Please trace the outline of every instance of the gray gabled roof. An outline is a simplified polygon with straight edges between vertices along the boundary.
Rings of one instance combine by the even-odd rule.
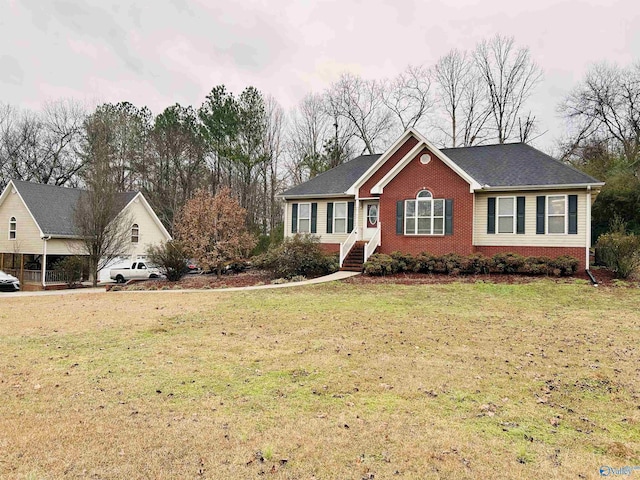
[[[507,187],[515,187],[585,185],[600,184],[598,180],[528,145],[520,143],[439,149],[439,150],[464,171],[480,185],[496,188]],[[345,193],[374,163],[381,155],[362,155],[284,192],[282,197],[331,196]]]
[[[522,143],[491,145],[441,149],[442,152],[480,184],[496,187],[542,186],[588,184],[600,183],[594,178],[577,170],[530,146]]]
[[[362,155],[342,164],[284,192],[282,196],[286,198],[291,197],[321,195],[335,195],[344,194],[374,163],[381,156],[378,154],[374,155]]]
[[[74,222],[74,213],[78,202],[84,190],[13,180],[13,183],[44,235],[50,235],[54,237],[69,237],[78,235]],[[118,193],[118,201],[123,209],[136,196],[137,192]]]

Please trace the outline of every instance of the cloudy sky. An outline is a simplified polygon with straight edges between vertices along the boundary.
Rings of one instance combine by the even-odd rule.
[[[548,150],[563,131],[555,110],[559,102],[582,77],[592,63],[606,61],[627,65],[640,59],[640,4],[635,0],[534,1],[504,0],[326,0],[322,1],[186,0],[0,0],[0,102],[38,110],[46,100],[73,97],[89,103],[127,101],[139,106],[146,105],[156,113],[174,103],[199,106],[212,87],[221,83],[237,93],[250,84],[275,97],[286,109],[291,107],[309,91],[321,91],[345,70],[370,78],[394,76],[408,64],[433,64],[452,48],[471,49],[481,40],[499,34],[515,37],[517,45],[530,47],[532,57],[542,68],[545,75],[530,105],[547,133],[537,144]]]

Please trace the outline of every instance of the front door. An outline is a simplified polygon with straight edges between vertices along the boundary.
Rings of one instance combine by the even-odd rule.
[[[379,210],[379,203],[376,201],[372,201],[368,202],[365,202],[364,206],[363,225],[363,240],[370,240],[378,228]]]

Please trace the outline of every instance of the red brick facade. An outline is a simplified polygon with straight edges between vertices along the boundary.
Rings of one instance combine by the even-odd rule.
[[[319,245],[322,251],[326,254],[333,254],[338,253],[339,255],[340,249],[340,243],[321,243]]]
[[[427,251],[433,254],[455,253],[466,255],[473,253],[473,195],[467,182],[433,154],[430,155],[432,159],[426,166],[420,162],[420,156],[425,153],[431,153],[425,148],[401,170],[395,178],[386,185],[380,199],[380,219],[382,227],[382,234],[380,252],[387,254],[397,250],[413,254]],[[435,199],[453,199],[453,235],[438,236],[396,234],[396,202],[415,198],[420,191],[426,189],[430,191]],[[412,143],[406,152],[416,144]],[[406,143],[400,150],[405,150]]]
[[[404,144],[397,149],[395,153],[391,155],[389,159],[359,188],[359,198],[363,198],[372,197],[370,190],[376,184],[418,143],[418,141],[415,137],[410,137]]]

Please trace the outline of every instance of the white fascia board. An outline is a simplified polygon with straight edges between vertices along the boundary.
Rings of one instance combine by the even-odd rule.
[[[286,196],[280,195],[278,196],[286,201],[302,199],[316,199],[321,200],[327,198],[338,198],[353,197],[353,194],[345,193],[338,193],[334,194],[312,194],[296,195],[292,195]]]
[[[21,201],[25,207],[33,221],[38,229],[40,234],[40,238],[44,237],[45,235],[29,208],[27,204],[24,200],[20,193],[18,188],[15,185],[11,179],[0,197],[0,205],[4,199],[6,193],[7,196],[10,188],[13,187]]]
[[[360,186],[366,182],[379,168],[411,135],[415,135],[415,130],[412,128],[408,128],[374,163],[346,192],[349,195],[357,196]],[[417,138],[419,142],[421,140]]]
[[[597,182],[599,183],[581,184],[565,184],[543,185],[506,186],[496,186],[494,187],[486,185],[476,190],[477,192],[506,191],[515,191],[520,190],[524,191],[541,190],[556,190],[579,189],[601,188],[606,184],[603,182]]]
[[[470,191],[472,194],[474,190],[481,188],[481,185],[476,180],[436,147],[414,128],[408,129],[421,141],[427,146],[429,150],[433,153],[450,168],[470,185]]]
[[[385,186],[425,147],[424,143],[420,141],[388,172],[376,185],[371,188],[371,194],[382,194]]]

